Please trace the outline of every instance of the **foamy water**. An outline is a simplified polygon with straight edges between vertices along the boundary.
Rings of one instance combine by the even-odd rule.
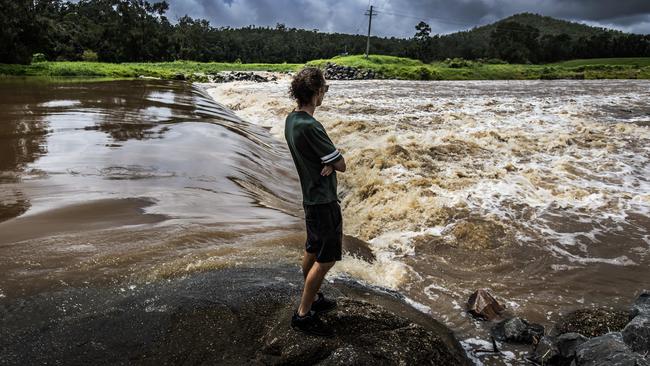
[[[335,272],[401,291],[461,333],[471,334],[481,327],[464,314],[464,303],[474,288],[489,287],[510,309],[536,321],[547,322],[573,306],[626,305],[638,290],[649,285],[648,254],[650,250],[650,105],[650,82],[624,80],[616,81],[490,81],[436,82],[400,81],[329,81],[329,92],[315,114],[345,157],[349,169],[339,177],[345,232],[368,241],[379,260],[372,264],[348,257],[335,267]],[[241,82],[206,86],[214,99],[233,109],[239,117],[268,128],[275,137],[283,141],[284,118],[294,107],[288,95],[289,79],[271,83]]]

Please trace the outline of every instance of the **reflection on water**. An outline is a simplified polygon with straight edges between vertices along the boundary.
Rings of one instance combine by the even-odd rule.
[[[268,242],[294,234],[300,194],[295,185],[296,176],[286,149],[262,128],[243,122],[231,112],[216,103],[201,90],[188,84],[157,81],[121,81],[94,83],[47,83],[32,81],[0,82],[0,122],[2,194],[0,198],[0,273],[0,290],[6,295],[30,292],[58,284],[98,280],[112,280],[126,276],[149,278],[159,273],[181,273],[195,267],[208,268],[233,265],[245,258],[263,257],[250,252],[269,252]],[[264,260],[277,260],[292,252],[279,250]],[[245,244],[231,239],[240,237],[242,232],[250,232]]]

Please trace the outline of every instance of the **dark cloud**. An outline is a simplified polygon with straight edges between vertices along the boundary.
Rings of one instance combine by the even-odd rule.
[[[434,33],[448,33],[490,23],[516,13],[531,12],[592,25],[614,28],[629,32],[650,34],[650,0],[376,0],[371,2],[379,14],[373,20],[373,34],[381,36],[410,37],[415,33],[414,25],[421,19],[430,24]],[[174,19],[187,14],[193,17],[207,19],[215,26],[225,26],[238,27],[250,25],[274,26],[277,22],[293,27],[331,32],[366,34],[367,28],[367,17],[363,15],[369,4],[369,0],[168,0],[170,4],[170,18]]]

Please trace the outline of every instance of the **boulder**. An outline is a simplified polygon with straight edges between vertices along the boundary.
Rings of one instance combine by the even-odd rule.
[[[505,308],[485,289],[479,289],[470,296],[467,303],[467,311],[472,315],[479,318],[490,320],[497,318]]]
[[[564,360],[570,360],[575,358],[577,348],[582,344],[587,341],[587,338],[582,335],[578,333],[566,333],[557,337],[556,342],[557,347],[560,355]]]
[[[559,360],[560,356],[560,353],[556,344],[556,338],[548,336],[543,336],[537,344],[534,349],[531,359],[535,362],[539,364],[548,365],[559,365],[561,364]]]
[[[576,366],[647,366],[650,364],[642,356],[632,351],[623,341],[620,333],[616,332],[612,332],[604,335],[592,338],[577,347],[575,362]]]
[[[498,340],[512,343],[533,344],[537,344],[544,334],[544,327],[538,324],[530,323],[524,319],[515,316],[514,318],[506,319],[498,323],[491,328],[491,333],[494,338]]]
[[[639,314],[630,322],[624,328],[621,333],[624,341],[633,351],[641,353],[650,353],[650,317]]]
[[[646,317],[650,317],[650,291],[645,290],[637,298],[631,310],[630,315],[630,319],[632,319],[638,315],[642,315]]]
[[[340,298],[337,311],[321,316],[322,320],[335,330],[337,336],[332,339],[325,339],[305,336],[292,330],[280,321],[263,337],[263,347],[256,360],[263,364],[300,365],[312,364],[323,365],[365,365],[374,364],[441,365],[455,362],[454,357],[445,350],[444,342],[433,333],[421,326],[387,311],[381,307],[359,300]],[[281,319],[286,319],[291,313],[287,312],[281,314]]]

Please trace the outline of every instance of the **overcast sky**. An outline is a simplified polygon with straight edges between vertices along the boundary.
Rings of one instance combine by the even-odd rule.
[[[433,33],[448,33],[490,23],[516,13],[529,12],[585,23],[591,25],[607,27],[635,33],[650,34],[650,0],[378,0],[374,1],[362,0],[166,0],[171,4],[167,16],[173,21],[186,14],[194,18],[208,19],[215,27],[225,26],[238,27],[249,25],[273,26],[277,23],[282,23],[289,27],[316,29],[325,32],[356,33],[367,34],[368,18],[363,14],[371,3],[379,14],[373,18],[372,34],[377,36],[410,38],[415,34],[414,26],[422,19],[430,25]]]

